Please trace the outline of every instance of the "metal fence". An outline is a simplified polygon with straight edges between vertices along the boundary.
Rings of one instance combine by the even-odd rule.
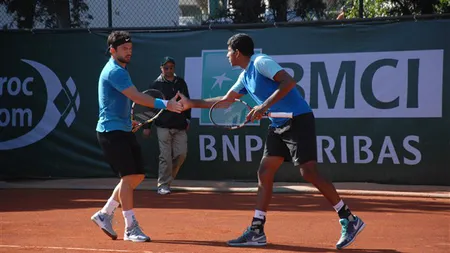
[[[233,0],[0,0],[0,24],[3,29],[81,28],[85,28],[156,27],[193,26],[213,23],[233,23],[232,15],[234,10],[232,8]],[[266,11],[262,14],[262,22],[274,22],[273,12],[270,8],[270,0],[245,0],[240,2],[245,5],[258,4],[263,5]],[[334,19],[342,5],[349,0],[323,0],[328,14],[327,18]],[[298,21],[299,17],[295,13],[294,6],[300,0],[286,0],[287,21]]]
[[[352,18],[359,17],[372,18],[407,15],[413,16],[424,12],[425,8],[421,9],[415,4],[414,0],[405,0],[409,4],[407,9],[396,6],[392,0],[389,8],[384,6],[384,13],[379,13],[374,9],[377,5],[375,0],[0,0],[0,26],[6,30],[52,29],[57,28],[63,29],[82,28],[96,29],[101,28],[141,28],[192,27],[209,25],[271,23],[306,21],[319,21],[336,20],[345,8],[346,13],[338,18]],[[434,14],[443,13],[450,13],[450,2],[446,0],[441,1],[428,6],[435,9]],[[402,10],[406,13],[397,13]],[[368,5],[363,7],[363,2]]]
[[[0,0],[0,21],[3,29],[11,29],[26,28],[30,29],[49,28],[93,28],[116,27],[157,27],[187,25],[198,25],[207,20],[210,12],[208,8],[209,6],[209,0]],[[223,1],[212,1],[215,3],[223,3]]]

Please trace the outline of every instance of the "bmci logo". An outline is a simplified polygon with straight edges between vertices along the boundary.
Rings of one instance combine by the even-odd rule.
[[[313,110],[316,118],[442,118],[443,70],[443,50],[417,50],[415,51],[403,51],[325,54],[276,56],[272,57],[283,67],[292,74],[299,86],[301,92]]]
[[[38,62],[30,60],[22,59],[21,61],[29,65],[39,73],[45,85],[47,98],[45,101],[44,113],[36,125],[33,125],[33,108],[9,108],[10,106],[2,104],[0,107],[0,128],[32,128],[27,133],[9,140],[0,141],[0,150],[9,150],[24,147],[40,141],[55,129],[59,122],[63,119],[66,126],[70,127],[75,119],[80,105],[80,98],[75,83],[70,76],[63,86],[60,80],[54,72],[46,66]],[[26,96],[31,98],[35,95],[32,88],[35,80],[34,76],[25,78],[15,77],[0,77],[0,100],[4,97]],[[63,108],[57,106],[56,102],[57,98],[65,95],[67,103]],[[1,108],[7,106],[8,108]]]

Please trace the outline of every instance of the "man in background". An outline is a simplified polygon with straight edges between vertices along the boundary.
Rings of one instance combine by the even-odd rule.
[[[160,151],[159,159],[158,188],[157,193],[163,195],[171,193],[170,186],[186,158],[187,152],[187,131],[191,117],[191,110],[189,109],[180,114],[168,111],[164,111],[155,121]],[[158,77],[148,88],[161,91],[166,98],[171,98],[179,92],[189,98],[187,85],[184,79],[175,74],[175,60],[168,56],[163,58],[160,65],[161,73]],[[148,137],[151,132],[151,125],[148,125],[143,131],[144,137]]]
[[[341,9],[339,14],[337,18],[335,19],[340,20],[342,20],[346,18],[346,15],[345,14],[347,10],[346,6],[343,6]]]

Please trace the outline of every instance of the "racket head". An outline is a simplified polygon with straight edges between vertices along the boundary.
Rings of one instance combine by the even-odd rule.
[[[131,112],[131,116],[132,120],[138,123],[137,125],[133,126],[133,130],[131,131],[135,132],[144,125],[149,123],[156,119],[161,113],[162,113],[163,109],[152,108],[141,105],[134,102],[133,101]],[[149,89],[142,92],[143,93],[151,96],[154,98],[165,99],[165,98],[162,92],[158,90],[154,89]]]
[[[238,99],[233,100],[222,100],[215,103],[211,106],[209,113],[210,121],[216,126],[228,129],[236,129],[244,126],[247,122],[246,117],[252,108],[245,102]]]

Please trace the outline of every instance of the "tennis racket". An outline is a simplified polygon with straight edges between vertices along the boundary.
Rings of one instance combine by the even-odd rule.
[[[209,113],[210,121],[216,126],[226,128],[231,130],[240,128],[244,126],[251,121],[246,121],[246,117],[252,109],[247,103],[238,99],[233,100],[235,101],[222,100],[215,103],[211,106]],[[267,113],[262,117],[265,118],[269,117],[276,118],[292,118],[293,114],[290,112],[270,112],[272,113]]]
[[[133,125],[132,131],[133,133],[137,131],[142,127],[145,125],[150,123],[156,119],[163,111],[163,109],[151,108],[138,104],[133,102],[132,106],[131,113],[132,120],[137,122],[139,124]],[[165,98],[162,92],[158,90],[153,89],[149,89],[142,92],[155,98],[164,99],[166,99]]]

